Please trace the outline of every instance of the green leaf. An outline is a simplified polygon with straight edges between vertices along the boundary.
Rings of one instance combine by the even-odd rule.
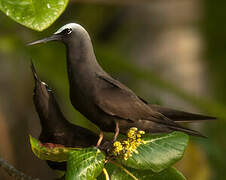
[[[70,155],[67,164],[66,180],[92,180],[96,178],[101,172],[104,167],[105,160],[105,156],[99,149],[95,148],[87,148],[83,149],[70,152]]]
[[[148,136],[141,138],[146,141],[146,144],[142,144],[137,148],[138,154],[134,153],[132,155],[128,160],[119,160],[120,162],[126,166],[136,169],[144,169],[142,170],[148,169],[152,170],[154,172],[159,172],[171,166],[181,159],[183,157],[189,138],[190,137],[186,134],[181,132],[174,132],[169,134],[153,135],[146,135]]]
[[[40,159],[44,160],[48,160],[52,161],[59,162],[67,161],[69,155],[69,151],[70,152],[74,150],[78,150],[80,148],[75,148],[57,147],[51,147],[51,148],[46,146],[41,143],[36,139],[31,136],[30,137],[30,142],[33,153]]]
[[[25,26],[34,30],[41,31],[49,27],[62,13],[65,9],[69,1],[70,0],[0,0],[0,10],[6,14],[8,16],[17,22]]]
[[[137,179],[142,180],[186,180],[186,179],[179,171],[174,168],[171,167],[162,171],[159,173],[155,173],[150,170],[138,170],[130,168],[121,167],[117,166],[114,164],[108,163],[105,168],[106,168],[107,171],[111,180],[139,180]],[[101,180],[105,180],[103,173],[96,179]]]

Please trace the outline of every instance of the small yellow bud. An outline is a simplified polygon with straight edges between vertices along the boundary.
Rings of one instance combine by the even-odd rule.
[[[139,130],[135,127],[133,127],[129,129],[131,130],[129,131],[135,131]]]
[[[140,130],[139,133],[140,134],[145,134],[145,131]]]
[[[125,141],[124,139],[123,144],[128,145],[129,143],[126,139]]]

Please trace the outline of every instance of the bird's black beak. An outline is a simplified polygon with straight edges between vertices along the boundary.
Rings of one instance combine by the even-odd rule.
[[[27,44],[29,46],[37,44],[44,43],[51,41],[57,41],[61,40],[62,36],[61,34],[53,34],[52,36],[41,39]]]

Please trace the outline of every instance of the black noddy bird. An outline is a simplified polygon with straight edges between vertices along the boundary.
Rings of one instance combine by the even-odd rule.
[[[53,92],[47,85],[47,84],[40,80],[37,74],[33,64],[31,64],[31,67],[35,81],[35,85],[33,97],[33,101],[35,105],[36,110],[39,116],[41,125],[41,132],[39,138],[40,142],[49,146],[59,146],[83,148],[88,147],[95,146],[99,138],[97,134],[94,133],[89,130],[73,124],[68,121],[64,116],[54,96]],[[58,170],[66,170],[66,162],[60,162],[62,163],[57,162],[47,161],[48,165],[53,169]]]
[[[58,30],[51,36],[28,44],[31,45],[48,42],[49,41],[60,41],[66,45],[67,59],[67,68],[70,87],[70,98],[73,106],[92,122],[99,126],[102,131],[115,132],[114,141],[116,139],[119,132],[125,134],[130,127],[136,127],[149,133],[162,133],[174,131],[181,131],[191,135],[202,136],[199,132],[184,127],[177,122],[184,121],[192,122],[198,120],[204,120],[217,119],[214,117],[206,116],[188,113],[150,105],[136,95],[133,91],[123,84],[113,78],[103,70],[97,61],[95,55],[90,37],[88,33],[81,25],[74,23],[70,23],[65,25]]]

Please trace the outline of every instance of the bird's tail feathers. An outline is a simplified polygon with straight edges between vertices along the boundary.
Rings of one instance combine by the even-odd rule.
[[[215,120],[218,118],[211,116],[206,115],[191,113],[187,112],[173,109],[152,104],[148,104],[150,108],[162,114],[166,117],[174,121],[175,122],[181,123],[186,122],[190,123],[204,121]]]
[[[179,124],[177,123],[179,122],[174,122],[173,120],[169,119],[166,117],[162,116],[161,119],[159,119],[155,121],[152,118],[152,121],[149,120],[150,125],[147,125],[145,126],[149,128],[144,128],[151,132],[155,129],[157,131],[161,132],[163,129],[163,132],[172,131],[179,131],[184,132],[190,135],[197,136],[205,138],[207,137],[203,135],[197,131],[187,128]]]
[[[202,137],[203,138],[207,138],[207,136],[203,135],[199,132],[188,128],[182,127],[171,126],[168,128],[175,131],[179,131],[184,132],[190,135],[195,136]]]

